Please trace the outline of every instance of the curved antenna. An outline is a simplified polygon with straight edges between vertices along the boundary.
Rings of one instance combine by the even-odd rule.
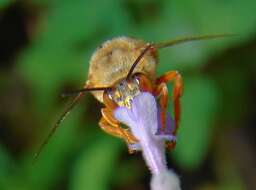
[[[127,75],[126,80],[129,80],[135,68],[142,58],[151,47],[152,49],[152,44],[148,44],[146,47],[137,58],[134,62]]]
[[[84,94],[84,92],[93,91],[99,91],[107,89],[110,89],[107,87],[100,87],[96,88],[86,88],[79,90],[71,92],[73,94],[71,95],[78,94],[67,107],[63,113],[61,114],[59,118],[53,126],[50,131],[48,135],[41,145],[40,146],[38,150],[34,156],[33,161],[37,161],[36,160],[42,151],[46,144],[48,144],[49,141],[51,137],[52,137],[56,130],[64,120],[66,117],[79,101]]]
[[[166,41],[158,43],[151,43],[147,44],[146,48],[145,48],[134,62],[127,75],[126,80],[129,80],[135,68],[142,58],[147,52],[149,50],[152,48],[157,48],[155,49],[168,47],[172,46],[187,42],[197,41],[204,40],[216,39],[220,38],[236,36],[236,34],[216,34],[214,35],[203,35],[197,36],[183,37],[168,41]]]
[[[163,48],[168,47],[179,44],[187,42],[198,41],[202,40],[219,39],[217,38],[232,37],[237,35],[235,34],[216,34],[214,35],[205,35],[197,36],[183,37],[168,41],[161,42],[159,43],[155,43],[153,44],[155,48]]]
[[[81,89],[68,92],[63,93],[61,96],[63,97],[67,97],[77,95],[78,93],[82,93],[90,91],[99,91],[110,90],[113,88],[109,87],[98,87],[94,88],[85,88]]]

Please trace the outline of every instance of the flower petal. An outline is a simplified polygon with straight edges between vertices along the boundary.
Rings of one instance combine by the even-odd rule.
[[[173,134],[175,127],[175,123],[170,113],[166,112],[166,125],[167,126],[163,127],[160,119],[161,109],[162,108],[158,107],[158,116],[157,118],[158,122],[158,126],[156,132],[157,135],[164,134],[166,135]],[[165,130],[160,130],[163,129]]]
[[[125,107],[118,107],[114,112],[114,117],[119,121],[122,123],[123,123],[128,126],[130,126],[135,125],[134,121],[135,121],[131,113],[130,113],[131,111]]]
[[[136,117],[136,121],[140,123],[142,125],[148,128],[150,128],[151,133],[154,134],[157,130],[157,124],[158,126],[157,119],[157,108],[155,99],[153,95],[147,92],[144,92],[134,98],[132,104],[132,111],[135,117]]]
[[[166,170],[157,175],[153,175],[152,179],[151,180],[151,189],[154,190],[181,190],[179,177],[171,170]]]
[[[136,151],[141,151],[142,149],[140,143],[134,143],[132,144],[128,144],[129,150]]]
[[[175,123],[173,119],[172,118],[170,113],[166,112],[166,125],[167,126],[163,127],[161,122],[160,119],[161,108],[159,106],[158,109],[158,124],[156,134],[155,132],[156,137],[163,140],[173,142],[171,141],[176,141],[176,136],[174,135],[173,134],[175,127]]]
[[[153,174],[157,174],[167,169],[166,161],[165,156],[165,144],[163,139],[157,138],[155,134],[157,129],[158,122],[157,121],[157,110],[156,101],[154,97],[149,93],[141,93],[133,99],[131,109],[124,107],[116,109],[114,113],[115,117],[121,122],[125,124],[130,128],[132,133],[138,140],[140,146],[134,145],[127,145],[137,149],[141,148],[143,156],[148,166]]]
[[[165,155],[165,141],[175,141],[176,137],[172,135],[174,128],[174,122],[169,114],[167,114],[167,124],[164,128],[159,121],[159,108],[158,110],[155,98],[151,93],[143,92],[137,96],[132,100],[131,109],[124,107],[120,107],[115,110],[114,113],[115,118],[129,127],[134,136],[138,139],[139,142],[134,144],[129,144],[129,149],[136,150],[141,150],[144,158],[149,168],[153,175],[151,186],[154,190],[163,189],[168,189],[172,188],[176,190],[179,190],[179,182],[177,177],[173,173],[169,172],[167,167]]]

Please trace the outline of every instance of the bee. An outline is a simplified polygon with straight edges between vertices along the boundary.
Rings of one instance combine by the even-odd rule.
[[[160,109],[160,117],[161,127],[165,128],[166,120],[166,112],[169,98],[168,93],[167,83],[172,82],[173,84],[173,89],[172,96],[175,124],[175,128],[172,135],[176,135],[178,128],[179,128],[181,108],[180,101],[183,91],[183,85],[182,78],[179,72],[175,70],[167,72],[160,76],[156,76],[156,68],[158,64],[158,58],[157,54],[159,49],[168,47],[182,43],[187,42],[210,39],[214,39],[229,36],[229,34],[220,34],[218,35],[210,35],[186,37],[178,38],[173,40],[157,43],[149,43],[142,40],[125,37],[118,37],[105,42],[95,51],[90,60],[89,67],[88,78],[83,88],[64,94],[64,96],[71,96],[75,95],[75,97],[71,103],[60,117],[52,128],[49,134],[45,140],[41,145],[35,157],[36,159],[44,147],[65,118],[66,116],[80,100],[86,92],[91,92],[98,101],[104,104],[105,107],[101,109],[102,116],[99,122],[99,125],[102,130],[111,135],[121,138],[129,145],[137,143],[137,140],[128,128],[124,128],[115,118],[113,114],[114,110],[119,106],[131,107],[131,102],[133,98],[142,92],[149,92],[158,98]]]

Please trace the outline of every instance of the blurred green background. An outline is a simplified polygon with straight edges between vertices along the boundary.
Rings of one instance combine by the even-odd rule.
[[[150,174],[143,161],[140,154],[128,155],[125,143],[102,132],[97,123],[100,117],[100,105],[89,93],[73,111],[57,131],[36,162],[32,164],[33,156],[54,122],[69,100],[60,98],[61,92],[82,87],[86,79],[89,59],[96,48],[105,40],[124,35],[155,42],[162,41],[180,36],[204,34],[235,33],[237,37],[184,44],[159,51],[160,63],[158,67],[158,75],[170,70],[179,70],[184,78],[185,87],[182,99],[182,120],[176,149],[168,154],[169,167],[174,169],[181,178],[182,188],[188,190],[233,190],[256,189],[255,136],[256,114],[255,108],[256,102],[256,0],[224,0],[220,1],[212,0],[179,1],[165,0],[92,0],[72,0],[25,0],[21,1],[9,0],[0,0],[0,135],[0,190],[44,190],[49,189],[88,190],[121,189],[149,189]]]

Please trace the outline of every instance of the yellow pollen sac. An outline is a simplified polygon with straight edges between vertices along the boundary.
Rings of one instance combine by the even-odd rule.
[[[124,104],[127,108],[131,109],[131,104],[133,97],[131,96],[127,96],[125,100],[124,99]]]

